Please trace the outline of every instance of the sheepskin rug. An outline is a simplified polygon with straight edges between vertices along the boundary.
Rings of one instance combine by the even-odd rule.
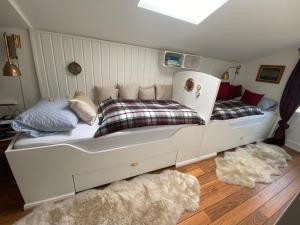
[[[280,175],[280,167],[287,167],[287,160],[291,160],[291,156],[287,154],[285,150],[277,146],[261,143],[256,144],[250,144],[244,147],[238,147],[235,151],[231,152],[225,152],[223,158],[219,157],[215,158],[216,166],[217,166],[216,173],[220,180],[226,183],[239,185],[248,187],[253,188],[256,182],[268,183],[272,183],[271,175]]]
[[[101,190],[91,190],[83,192],[69,199],[56,203],[48,203],[37,208],[31,213],[16,223],[18,225],[113,225],[175,225],[183,213],[187,211],[194,211],[198,209],[200,198],[200,186],[197,179],[194,176],[170,170],[166,170],[160,174],[147,174],[139,176],[128,181],[120,181],[112,184]]]

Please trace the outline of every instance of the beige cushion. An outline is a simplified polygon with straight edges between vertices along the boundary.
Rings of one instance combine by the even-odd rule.
[[[139,99],[144,100],[154,100],[155,98],[155,90],[154,86],[150,86],[152,87],[144,87],[139,89]]]
[[[78,96],[85,96],[85,93],[81,91],[77,90],[78,91],[75,91],[73,98],[77,97]],[[87,97],[87,96],[86,95],[86,97]]]
[[[99,87],[97,86],[95,87],[96,91],[96,100],[95,102],[99,103],[105,100],[110,98],[115,99],[119,98],[118,97],[118,94],[119,90],[115,88]]]
[[[172,98],[172,85],[156,85],[156,99],[159,100],[171,100]]]
[[[119,91],[119,98],[124,99],[134,99],[132,100],[138,99],[139,87],[139,85],[135,84],[129,84],[127,85],[118,85]]]
[[[91,125],[95,122],[97,115],[97,108],[96,106],[91,99],[82,92],[78,91],[76,91],[74,95],[73,99],[69,100],[70,107],[77,115],[81,120]]]

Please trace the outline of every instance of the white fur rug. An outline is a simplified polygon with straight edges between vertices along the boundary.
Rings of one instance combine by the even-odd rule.
[[[120,181],[112,184],[101,190],[91,190],[83,192],[69,199],[56,203],[46,204],[37,208],[31,213],[16,223],[18,225],[115,225],[175,225],[183,213],[187,211],[194,211],[198,209],[200,198],[200,186],[197,179],[193,176],[175,171],[167,170],[159,174],[148,174],[139,176],[128,181]]]
[[[232,152],[225,152],[224,156],[223,158],[219,157],[215,159],[216,165],[217,166],[216,173],[219,179],[226,183],[240,185],[252,188],[254,187],[256,182],[268,183],[272,182],[271,175],[280,175],[280,167],[287,167],[287,160],[291,160],[291,156],[287,154],[285,150],[277,146],[261,143],[247,145],[242,148],[238,148]]]

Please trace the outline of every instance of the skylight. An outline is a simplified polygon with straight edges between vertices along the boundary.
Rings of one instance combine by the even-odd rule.
[[[182,20],[188,22],[192,23],[197,25],[219,8],[225,4],[229,0],[140,0],[138,6],[139,7],[156,12],[162,14]]]

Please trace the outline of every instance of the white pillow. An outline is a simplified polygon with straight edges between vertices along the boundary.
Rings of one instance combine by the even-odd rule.
[[[129,84],[127,85],[118,85],[119,93],[119,98],[124,99],[130,99],[134,100],[138,99],[139,87],[139,85],[135,84]]]
[[[139,99],[144,100],[154,100],[155,98],[155,90],[154,86],[150,86],[152,87],[144,87],[139,89]]]
[[[83,93],[78,91],[76,91],[76,92],[73,99],[69,100],[69,104],[71,109],[75,112],[80,119],[90,125],[91,125],[95,122],[97,115],[97,108],[90,98]]]
[[[172,85],[156,85],[156,99],[159,100],[172,100]]]
[[[105,100],[110,98],[115,99],[119,98],[118,97],[119,90],[115,88],[99,87],[97,86],[95,87],[96,91],[96,101],[94,102],[99,103],[100,103]]]

